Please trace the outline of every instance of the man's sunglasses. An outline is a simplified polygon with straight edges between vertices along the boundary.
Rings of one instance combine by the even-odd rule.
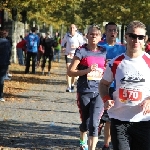
[[[144,35],[139,35],[132,33],[131,33],[126,34],[130,36],[129,37],[133,39],[137,39],[138,37],[138,40],[142,40],[145,39],[146,36]]]

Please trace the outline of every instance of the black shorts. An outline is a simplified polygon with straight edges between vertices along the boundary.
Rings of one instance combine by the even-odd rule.
[[[66,64],[69,63],[73,62],[72,61],[72,59],[67,57],[67,55],[65,55]]]
[[[116,119],[111,119],[111,125],[110,129],[111,133],[111,141],[113,146],[113,150],[146,150],[150,150],[150,121],[132,122],[125,121],[121,121]]]

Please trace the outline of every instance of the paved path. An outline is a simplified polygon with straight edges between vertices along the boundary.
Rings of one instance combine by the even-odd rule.
[[[58,68],[52,69],[52,73],[58,73],[55,77],[48,79],[45,83],[36,85],[24,93],[18,94],[24,100],[20,102],[17,101],[0,103],[0,146],[4,146],[3,150],[7,149],[14,150],[12,149],[18,150],[22,149],[23,150],[31,150],[29,149],[38,150],[78,150],[79,140],[79,128],[80,121],[79,116],[78,109],[76,105],[76,93],[66,93],[65,90],[66,88],[65,65],[64,61],[61,60]],[[97,147],[99,150],[102,146],[103,140],[103,136],[101,136],[98,143]]]

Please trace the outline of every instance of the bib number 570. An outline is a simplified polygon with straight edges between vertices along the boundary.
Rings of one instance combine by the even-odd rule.
[[[119,98],[123,100],[124,100],[138,101],[142,99],[142,92],[138,91],[123,89],[119,89]]]

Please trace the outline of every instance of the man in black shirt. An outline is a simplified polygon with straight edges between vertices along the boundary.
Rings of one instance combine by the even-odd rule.
[[[43,59],[42,66],[41,64],[42,69],[42,73],[44,76],[44,70],[46,61],[48,58],[48,75],[50,75],[51,63],[51,62],[53,59],[53,54],[54,40],[51,36],[50,38],[50,34],[49,31],[46,35],[45,39],[43,41],[44,50]]]

